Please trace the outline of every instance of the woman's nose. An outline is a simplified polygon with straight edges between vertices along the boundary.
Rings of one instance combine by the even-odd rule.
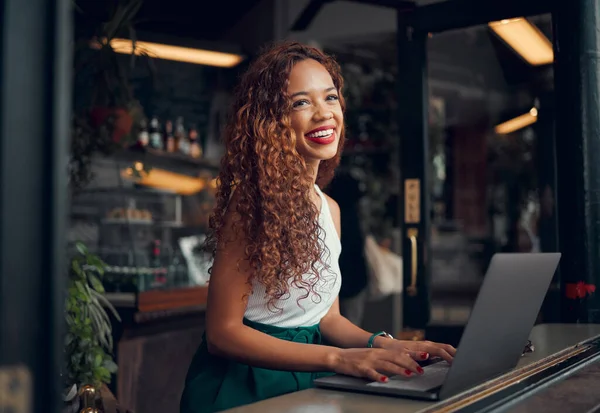
[[[320,105],[315,112],[315,116],[316,120],[329,120],[333,118],[333,114],[330,108],[328,108],[324,105]]]

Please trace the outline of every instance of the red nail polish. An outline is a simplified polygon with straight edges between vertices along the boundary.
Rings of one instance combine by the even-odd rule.
[[[409,376],[412,374],[412,371],[411,371],[407,369],[406,368],[405,373],[408,377]]]
[[[424,372],[424,371],[421,367],[417,367],[417,369],[418,373],[423,374]]]
[[[424,352],[420,354],[421,358],[423,359],[427,359],[429,355],[427,355],[429,354]]]
[[[388,381],[388,377],[384,376],[382,376],[381,379],[382,382],[386,382]]]

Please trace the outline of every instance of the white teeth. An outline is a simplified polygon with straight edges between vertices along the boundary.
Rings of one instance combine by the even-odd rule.
[[[309,134],[305,135],[308,137],[313,138],[328,137],[333,134],[334,130],[335,129],[326,129],[328,130],[324,130]]]

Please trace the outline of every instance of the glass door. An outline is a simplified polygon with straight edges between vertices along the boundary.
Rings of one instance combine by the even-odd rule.
[[[400,92],[401,167],[403,198],[402,204],[404,279],[403,308],[403,327],[407,337],[457,342],[468,317],[491,256],[497,252],[556,251],[556,228],[553,199],[554,189],[553,64],[551,17],[550,13],[486,20],[468,27],[436,31],[422,25],[417,29],[419,21],[439,21],[414,12],[412,17],[399,15],[398,56]],[[554,318],[552,311],[543,311],[546,322]],[[430,7],[431,14],[438,9]]]

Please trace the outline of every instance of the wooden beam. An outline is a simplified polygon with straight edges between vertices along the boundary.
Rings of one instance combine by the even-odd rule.
[[[433,33],[485,24],[492,21],[524,16],[532,16],[551,12],[553,7],[553,1],[535,0],[524,1],[520,0],[486,1],[469,0],[450,0],[416,8],[409,12],[408,21],[415,30]]]
[[[295,21],[291,28],[292,31],[303,31],[307,29],[318,14],[323,6],[331,0],[311,0],[310,2],[304,9],[300,15]]]
[[[369,5],[384,7],[392,8],[398,10],[413,10],[416,6],[414,1],[396,0],[345,0],[348,1],[352,1],[357,3],[361,3]]]

